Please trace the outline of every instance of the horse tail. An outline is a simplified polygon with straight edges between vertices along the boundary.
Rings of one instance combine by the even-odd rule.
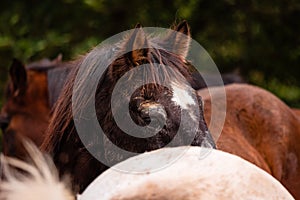
[[[29,155],[29,163],[25,162],[18,159],[1,155],[1,169],[0,194],[0,200],[17,200],[21,199],[26,200],[41,200],[39,199],[48,200],[75,200],[75,198],[68,186],[66,179],[60,180],[57,170],[49,156],[43,155],[38,149],[32,142],[25,141],[24,145]]]

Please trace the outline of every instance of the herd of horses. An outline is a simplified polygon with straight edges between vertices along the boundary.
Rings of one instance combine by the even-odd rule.
[[[204,147],[208,146],[237,156],[253,164],[273,176],[292,194],[295,199],[300,199],[300,111],[289,107],[271,93],[263,89],[243,83],[230,84],[234,82],[242,82],[240,79],[228,82],[229,85],[206,88],[194,75],[189,62],[186,58],[189,48],[189,40],[182,39],[181,34],[190,35],[188,24],[184,21],[174,28],[179,34],[165,36],[165,40],[173,42],[175,48],[181,49],[177,54],[156,47],[162,45],[156,38],[146,37],[140,25],[116,46],[103,51],[96,49],[74,61],[63,63],[60,55],[54,60],[45,59],[25,66],[19,60],[14,60],[10,68],[9,74],[10,78],[6,88],[5,97],[5,102],[0,115],[0,125],[3,132],[3,153],[7,156],[24,160],[29,151],[23,141],[26,137],[39,146],[41,151],[51,155],[60,177],[68,174],[71,179],[71,187],[74,194],[83,192],[100,174],[111,173],[107,165],[99,162],[97,158],[104,159],[106,163],[116,164],[127,159],[111,148],[112,144],[131,152],[138,153],[151,152],[166,146],[174,139],[178,130],[182,129],[185,137],[179,137],[173,147],[190,145]],[[159,75],[140,77],[140,80],[148,83],[134,91],[133,95],[128,97],[130,116],[135,123],[140,126],[146,126],[155,129],[158,124],[151,121],[164,122],[164,126],[153,136],[145,138],[137,138],[127,134],[119,127],[114,119],[112,109],[122,109],[111,107],[112,93],[119,79],[124,75],[129,73],[131,77],[135,75],[132,69],[136,68],[147,63],[148,71],[155,72],[157,64],[168,65],[173,71],[161,69]],[[85,77],[90,77],[95,60],[109,58],[116,49],[120,52],[120,56],[109,65],[100,79],[96,89],[94,105],[97,119],[106,137],[100,136],[94,127],[89,127],[88,147],[84,145],[77,132],[76,121],[88,121],[90,116],[74,120],[74,112],[81,112],[87,105],[90,95],[86,95],[83,90],[76,96],[79,106],[77,111],[72,108],[73,92],[79,86],[74,84],[81,66],[85,64],[86,72]],[[226,106],[226,116],[221,135],[209,130],[212,115],[211,110],[213,104],[221,110]],[[183,99],[190,99],[188,107],[174,97],[178,90],[183,91],[178,96]],[[134,49],[135,44],[142,44],[148,47],[141,49]],[[221,94],[225,87],[226,102],[221,100]],[[171,88],[164,87],[164,82],[171,82]],[[182,125],[180,115],[185,117],[187,122]],[[193,141],[186,141],[186,135],[193,136]],[[91,149],[96,151],[97,157],[90,154]],[[196,110],[200,110],[196,116],[192,115]],[[210,97],[214,93],[214,102]],[[168,183],[167,178],[161,182]],[[188,187],[193,187],[191,181]],[[134,51],[127,52],[128,48]],[[147,199],[160,199],[155,197]],[[179,187],[185,187],[182,183]],[[253,182],[248,184],[258,184]]]

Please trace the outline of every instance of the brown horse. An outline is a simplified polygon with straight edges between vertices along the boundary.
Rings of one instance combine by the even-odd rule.
[[[217,119],[211,119],[211,107],[213,102],[219,110],[226,105],[223,103],[227,103],[225,123],[221,134],[217,141],[217,148],[224,151],[237,155],[253,163],[268,172],[281,182],[291,193],[296,199],[300,199],[300,118],[287,106],[280,100],[272,94],[264,90],[257,87],[244,84],[235,84],[226,86],[225,87],[227,102],[221,102],[219,93],[223,90],[217,87],[209,89],[209,94],[207,89],[199,90],[198,94],[202,96],[205,107],[204,111],[206,119],[209,125],[211,120],[219,120]],[[216,97],[212,103],[210,95]],[[216,133],[211,132],[215,138]]]
[[[165,40],[171,41],[175,48],[180,49],[178,55],[157,47],[162,45],[157,38],[146,36],[142,28],[138,25],[132,33],[116,45],[109,46],[103,49],[96,48],[80,60],[59,99],[49,126],[42,148],[53,155],[54,161],[61,174],[67,173],[72,174],[74,190],[81,191],[101,173],[110,165],[117,163],[129,157],[121,154],[113,149],[114,145],[129,152],[140,153],[157,149],[166,146],[174,138],[172,146],[192,145],[199,146],[203,145],[214,147],[214,143],[203,118],[201,98],[195,95],[195,89],[188,85],[195,85],[191,72],[191,66],[185,59],[189,47],[189,28],[186,22],[182,22],[174,29],[180,33],[165,35]],[[119,128],[112,113],[116,109],[123,120],[130,118],[139,126],[146,126],[159,132],[153,136],[147,137],[134,137]],[[116,51],[120,55],[110,64],[97,84],[95,95],[86,93],[90,86],[85,87],[81,85],[74,86],[77,75],[82,68],[85,73],[84,77],[78,82],[82,84],[93,79],[94,72],[103,68],[102,64],[104,59],[110,59]],[[127,76],[123,85],[129,84],[119,92],[121,96],[116,99],[115,107],[111,106],[112,94],[117,83],[126,72]],[[84,146],[78,135],[78,126],[74,127],[76,122],[84,126],[84,133],[87,138],[86,146]],[[99,127],[84,124],[91,121],[96,117],[91,113],[95,107],[96,116],[105,136],[98,134]],[[124,106],[121,101],[125,99],[129,104],[129,115],[122,115],[121,109],[128,108],[128,104]],[[146,83],[131,93],[129,93],[130,88],[134,88],[137,83]],[[147,48],[133,49],[137,44],[144,44]],[[132,69],[143,69],[141,76],[135,76],[137,72]],[[179,129],[182,133],[175,141],[175,136]],[[165,67],[161,68],[157,64],[168,65],[172,70]],[[84,109],[91,109],[87,115],[83,114]],[[172,82],[170,88],[163,85],[168,82]],[[79,91],[77,97],[73,96],[73,91]],[[200,110],[199,116],[194,115],[195,110]],[[90,151],[95,151],[96,155],[92,156]],[[78,107],[72,108],[73,101]],[[185,119],[186,123],[181,123],[181,118]],[[186,137],[191,137],[192,141],[187,141]],[[183,81],[182,77],[187,80],[189,84]],[[141,136],[148,133],[139,132]],[[162,121],[164,126],[159,127]],[[95,102],[90,101],[95,97]],[[101,160],[100,163],[94,156]],[[188,35],[184,39],[183,34]],[[195,126],[194,122],[200,125]]]
[[[292,109],[296,116],[297,115],[300,119],[300,109],[292,108],[294,109]]]
[[[57,58],[51,61],[49,59],[45,59],[31,63],[25,66],[19,61],[15,59],[12,64],[9,71],[10,78],[6,88],[5,103],[1,110],[0,117],[0,126],[3,132],[3,150],[4,154],[11,156],[23,157],[24,152],[21,142],[23,138],[30,138],[35,144],[40,145],[44,138],[44,133],[48,125],[50,117],[50,111],[57,98],[59,92],[62,86],[58,83],[63,82],[57,80],[61,76],[55,71],[63,69],[60,55]],[[54,81],[52,77],[57,77]]]

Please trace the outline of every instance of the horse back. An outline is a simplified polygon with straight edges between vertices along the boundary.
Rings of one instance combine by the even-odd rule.
[[[280,100],[272,94],[264,90],[257,87],[244,84],[234,84],[225,86],[226,98],[226,102],[222,102],[218,96],[218,92],[221,88],[212,88],[213,94],[216,95],[216,101],[212,102],[210,95],[207,90],[200,90],[199,93],[202,97],[205,103],[205,118],[210,125],[211,120],[219,120],[217,119],[211,119],[211,108],[212,104],[216,104],[220,108],[226,104],[226,119],[221,134],[218,139],[218,133],[212,133],[216,140],[218,149],[232,153],[241,157],[255,164],[271,174],[285,185],[295,197],[300,197],[300,191],[296,188],[300,188],[300,166],[299,162],[300,156],[300,118],[294,113],[300,113],[292,110]]]

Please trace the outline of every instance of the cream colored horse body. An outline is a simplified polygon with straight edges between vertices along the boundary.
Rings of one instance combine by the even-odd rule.
[[[286,189],[275,179],[270,175],[261,169],[237,156],[217,150],[207,149],[199,147],[179,147],[175,148],[165,148],[136,156],[118,164],[105,172],[92,182],[86,190],[82,194],[77,196],[78,200],[125,200],[133,199],[156,200],[162,199],[166,200],[183,199],[191,200],[212,199],[282,199],[293,199]],[[31,148],[30,153],[34,161],[32,165],[13,159],[1,159],[5,169],[4,171],[9,180],[2,181],[0,185],[1,195],[0,200],[33,200],[37,199],[50,200],[71,200],[75,199],[64,182],[59,181],[57,177],[57,173],[52,164],[43,157],[37,150]],[[6,164],[23,169],[28,172],[31,176],[26,177],[9,173],[11,171]]]

